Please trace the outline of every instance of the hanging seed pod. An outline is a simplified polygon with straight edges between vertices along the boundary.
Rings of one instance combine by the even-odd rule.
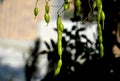
[[[103,57],[104,55],[104,49],[103,44],[100,44],[100,56]]]
[[[102,11],[102,4],[99,4],[98,6],[98,10],[101,11]]]
[[[48,13],[45,13],[44,16],[45,22],[48,24],[50,21],[50,17]]]
[[[105,14],[102,10],[101,14],[102,26],[103,30],[104,28],[104,24],[105,18]]]
[[[62,38],[59,34],[58,39],[58,53],[60,57],[62,54],[62,45],[61,38]],[[59,33],[60,33],[60,32],[59,31]]]
[[[49,7],[48,2],[46,2],[45,8],[45,12],[48,13],[49,13],[50,8]]]
[[[102,31],[100,21],[101,19],[103,21],[103,25],[104,23],[105,16],[102,10],[102,1],[100,0],[94,0],[96,1],[96,5],[98,9],[97,17],[98,27],[99,40],[100,44],[100,57],[103,57],[104,55],[104,47],[102,43],[103,42]],[[104,24],[103,27],[104,29]]]
[[[62,62],[61,58],[58,62],[58,67],[61,67],[62,66]]]
[[[56,25],[57,23],[57,27],[58,39],[58,54],[60,57],[60,59],[59,59],[57,67],[55,71],[55,75],[58,75],[60,71],[62,64],[62,33],[64,29],[64,25],[62,24],[62,20],[60,15],[58,15]]]
[[[102,33],[101,24],[98,24],[98,33],[101,37],[102,35]]]
[[[104,55],[104,48],[102,43],[103,41],[102,32],[100,23],[98,23],[98,32],[99,36],[100,48],[100,56],[103,57]]]
[[[96,1],[94,1],[92,5],[93,11],[95,9],[96,5]]]
[[[79,0],[75,0],[74,2],[76,10],[76,13],[77,15],[80,14],[81,8],[81,1]]]
[[[101,1],[101,0],[96,0],[97,7],[98,6],[103,3]]]
[[[62,22],[61,16],[58,15],[57,20],[57,28],[59,28]]]
[[[102,43],[103,41],[103,37],[101,36],[99,36],[99,42]]]
[[[65,3],[64,6],[64,10],[67,11],[70,7],[70,3]]]
[[[81,1],[79,0],[75,0],[75,5],[76,7],[80,7],[81,5]]]
[[[59,74],[60,72],[60,70],[62,66],[62,59],[59,59],[57,68],[56,68],[55,72],[55,76]]]
[[[105,19],[105,15],[104,11],[101,11],[101,20],[104,21]]]
[[[34,8],[34,12],[35,18],[38,14],[38,12],[39,12],[37,7]]]
[[[102,12],[98,11],[97,15],[98,23],[101,19],[101,13]]]
[[[60,68],[57,68],[55,71],[55,76],[59,74],[60,72]]]
[[[64,28],[63,22],[62,24],[61,22],[60,27],[61,32],[63,32]]]

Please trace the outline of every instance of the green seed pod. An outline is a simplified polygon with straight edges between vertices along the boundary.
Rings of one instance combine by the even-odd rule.
[[[48,1],[45,6],[45,12],[48,13],[49,13],[49,8]]]
[[[69,3],[65,4],[64,5],[64,10],[67,11],[69,9],[70,5]]]
[[[64,28],[63,22],[62,24],[61,22],[60,27],[61,32],[63,32]]]
[[[60,72],[60,68],[58,66],[57,69],[55,71],[55,76],[59,74]]]
[[[104,29],[104,25],[105,15],[104,11],[101,11],[101,15],[102,25],[102,29]]]
[[[103,42],[103,38],[100,34],[99,38],[99,42],[102,43]]]
[[[60,15],[58,15],[56,25],[57,23],[57,27],[58,31],[57,30],[58,34],[58,53],[60,57],[60,60],[59,58],[57,69],[55,71],[55,75],[58,75],[60,71],[62,64],[62,58],[61,60],[62,56],[62,34],[64,27],[62,23],[62,20]]]
[[[103,44],[100,44],[100,56],[103,57],[104,55],[104,49]]]
[[[102,12],[98,11],[97,16],[98,21],[100,21],[101,17],[101,13]]]
[[[96,1],[94,1],[92,5],[92,8],[95,9],[96,5]]]
[[[57,28],[59,28],[62,22],[61,16],[58,16],[57,19]]]
[[[75,5],[76,7],[80,7],[81,5],[81,1],[79,0],[75,0]]]
[[[96,6],[98,6],[98,10],[101,11],[102,11],[102,4],[98,5]]]
[[[61,37],[59,35],[58,42],[58,53],[60,57],[62,54],[62,46]]]
[[[58,62],[58,67],[61,67],[62,66],[62,62],[61,58]]]
[[[101,4],[102,4],[101,0],[96,0],[96,2],[97,6]]]
[[[105,19],[105,15],[104,11],[101,11],[101,20],[104,21]]]
[[[98,24],[98,32],[99,36],[102,36],[102,33],[101,24]]]
[[[48,24],[50,20],[50,17],[48,13],[45,13],[44,16],[45,22]]]
[[[34,15],[37,16],[39,11],[38,12],[38,8],[36,6],[34,9]]]

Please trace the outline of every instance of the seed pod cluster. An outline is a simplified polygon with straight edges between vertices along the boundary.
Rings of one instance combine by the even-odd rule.
[[[49,5],[49,1],[46,1],[45,9],[44,18],[44,19],[47,24],[47,26],[50,21],[50,17],[49,12],[50,10]]]
[[[76,8],[76,13],[77,15],[80,14],[81,8],[81,4],[82,4],[80,0],[74,0],[75,10]]]
[[[35,6],[34,11],[34,16],[36,17],[37,16],[39,11],[37,6],[36,8]]]
[[[36,2],[34,10],[34,15],[36,19],[36,15],[37,16],[39,11],[37,6],[38,2],[38,0],[36,0]]]
[[[103,57],[104,55],[104,50],[103,41],[102,30],[104,29],[104,25],[105,15],[103,10],[102,9],[103,5],[102,7],[102,1],[100,0],[94,0],[93,5],[93,10],[96,6],[98,10],[97,14],[97,18],[98,28],[98,32],[99,36],[98,37],[100,44],[100,56]],[[99,21],[102,21],[102,25],[101,27],[101,22]]]
[[[56,25],[57,23],[57,27],[58,39],[58,54],[60,58],[58,61],[58,63],[57,67],[55,71],[55,75],[58,75],[60,71],[62,64],[62,35],[64,28],[64,24],[63,26],[62,20],[60,15],[58,15]]]

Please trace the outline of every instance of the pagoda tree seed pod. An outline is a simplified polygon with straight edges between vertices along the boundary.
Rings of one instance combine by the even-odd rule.
[[[96,0],[96,2],[97,6],[101,4],[102,4],[101,0]]]
[[[99,36],[99,42],[102,43],[103,41],[103,37],[101,36]]]
[[[95,9],[96,5],[96,1],[94,1],[92,5],[92,8]]]
[[[62,34],[64,27],[62,23],[62,20],[60,15],[58,15],[56,23],[57,24],[57,28],[58,38],[58,54],[60,57],[59,62],[58,60],[58,65],[55,71],[55,75],[58,75],[60,71],[62,64]]]
[[[97,16],[98,21],[100,21],[101,17],[101,13],[102,12],[98,11]]]
[[[103,57],[104,53],[104,49],[103,44],[100,44],[100,56]]]
[[[64,5],[64,9],[66,12],[69,8],[70,6],[70,3],[65,3]]]
[[[62,64],[62,60],[60,59],[59,58],[58,65],[55,71],[55,75],[57,75],[61,72],[60,71]]]
[[[45,13],[44,16],[45,22],[48,24],[50,20],[50,17],[48,13]]]
[[[97,6],[99,11],[102,11],[102,4],[98,5]]]
[[[58,34],[58,53],[61,57],[62,53],[62,30],[63,32],[62,26],[63,28],[61,16],[58,16],[57,21],[57,26],[58,32],[57,30]]]
[[[57,67],[56,71],[55,69],[55,76],[59,74],[60,72],[60,68]]]
[[[38,8],[36,6],[34,9],[34,15],[37,16],[39,11],[38,12]]]
[[[45,6],[45,12],[48,13],[49,13],[49,8],[48,1]]]
[[[104,21],[105,19],[105,15],[104,11],[101,11],[101,20]]]
[[[62,62],[61,58],[58,62],[58,67],[61,67],[62,66]]]
[[[60,57],[62,54],[62,45],[61,38],[62,38],[59,34],[58,37],[58,53]]]
[[[81,5],[81,1],[79,0],[75,0],[75,5],[76,7],[80,7]]]
[[[61,16],[58,16],[57,19],[57,28],[59,28],[62,22]]]
[[[98,24],[98,32],[99,36],[102,36],[102,33],[101,24]]]
[[[64,28],[63,22],[62,24],[61,22],[60,27],[61,32],[63,32]]]
[[[104,29],[104,27],[105,15],[104,11],[101,11],[101,15],[102,25],[102,29]]]

